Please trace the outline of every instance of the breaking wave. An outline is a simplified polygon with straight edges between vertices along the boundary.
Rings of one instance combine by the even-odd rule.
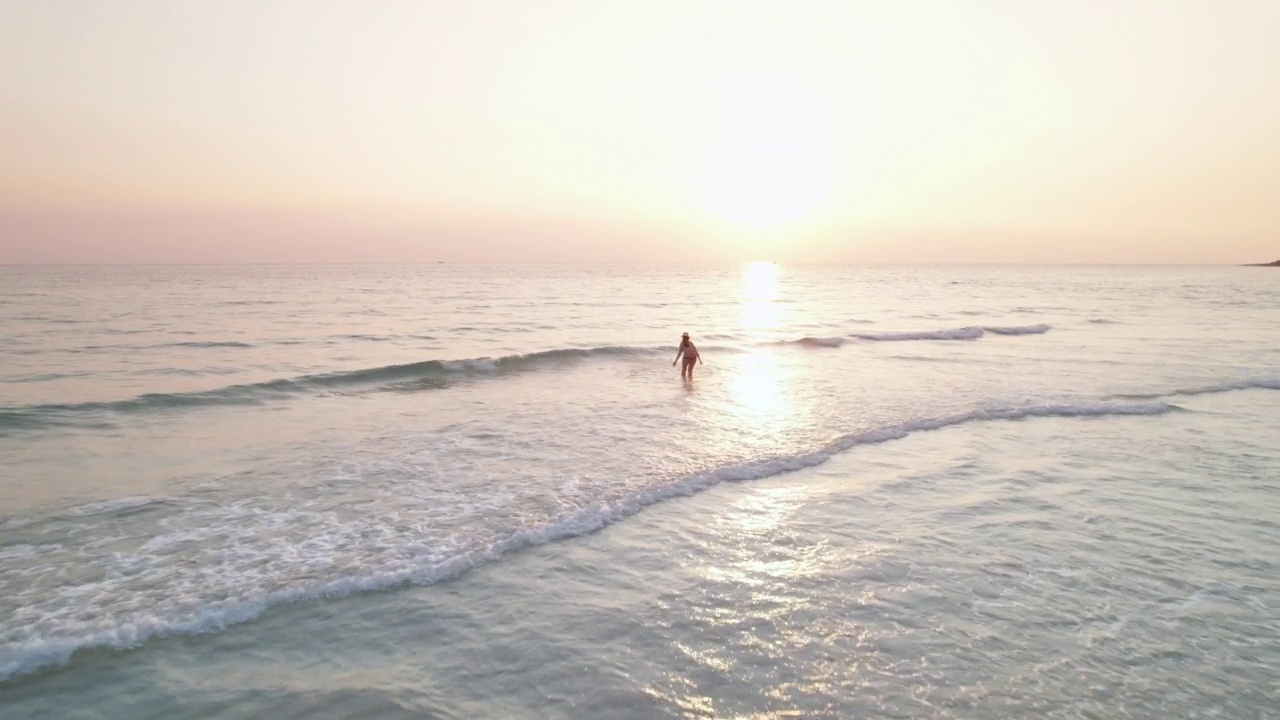
[[[1130,403],[1096,402],[976,408],[967,412],[907,422],[846,434],[807,452],[758,458],[681,477],[640,490],[611,503],[604,502],[561,513],[533,525],[516,527],[439,552],[407,555],[392,552],[364,557],[360,572],[325,578],[307,574],[290,582],[277,563],[250,563],[252,571],[236,578],[234,588],[210,586],[160,608],[142,608],[132,592],[119,604],[102,605],[99,613],[54,619],[19,634],[7,633],[12,640],[0,643],[0,682],[43,667],[66,664],[77,651],[93,648],[131,649],[159,636],[218,632],[232,625],[252,620],[274,606],[300,601],[342,597],[364,592],[385,591],[409,584],[431,585],[522,549],[593,532],[670,498],[692,494],[721,483],[756,480],[820,465],[839,453],[861,446],[896,440],[918,433],[975,422],[1052,417],[1154,416],[1177,411],[1177,406],[1161,402]],[[152,498],[139,497],[80,507],[77,514],[89,516],[134,511],[159,501]],[[279,517],[256,516],[256,522],[278,522]],[[169,591],[162,587],[151,590],[168,595]],[[200,584],[211,580],[187,577]]]
[[[1195,387],[1148,393],[1131,393],[1117,394],[1110,396],[1119,399],[1155,399],[1167,397],[1190,396],[1209,394],[1214,394],[1253,389],[1261,389],[1280,390],[1280,378],[1262,378],[1260,379],[1248,379],[1230,382],[1218,383]]]
[[[149,393],[123,400],[60,404],[45,404],[0,408],[0,433],[7,429],[24,429],[63,425],[104,425],[101,413],[138,413],[217,405],[254,405],[292,395],[347,389],[386,387],[393,384],[487,373],[508,373],[534,370],[593,357],[657,355],[666,349],[616,346],[589,348],[566,348],[491,358],[487,357],[452,360],[431,360],[356,370],[277,379],[263,382],[228,386],[206,391],[171,393]]]
[[[984,333],[983,327],[973,326],[961,328],[933,331],[897,332],[856,333],[852,337],[872,341],[902,341],[925,340],[970,340],[982,337]]]
[[[901,341],[955,340],[972,340],[981,338],[987,333],[999,335],[1022,335],[1043,334],[1052,329],[1050,325],[1041,323],[1023,326],[976,326],[930,331],[880,332],[863,332],[851,334],[847,338],[878,342]],[[782,341],[777,344],[793,344],[812,347],[841,347],[847,339],[841,336],[825,337],[807,336],[796,340]]]
[[[983,330],[991,333],[1003,335],[1015,335],[1042,334],[1048,332],[1052,326],[1044,323],[1024,326],[984,326]]]

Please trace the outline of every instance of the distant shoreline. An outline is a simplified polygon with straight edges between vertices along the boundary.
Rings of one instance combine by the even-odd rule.
[[[1280,260],[1278,260],[1268,263],[1258,263],[1246,264],[1243,266],[1260,267],[1280,267]]]

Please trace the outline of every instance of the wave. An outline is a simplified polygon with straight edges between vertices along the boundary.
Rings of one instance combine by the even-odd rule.
[[[1051,329],[1050,325],[1041,323],[1032,325],[1022,326],[983,326],[983,331],[1003,335],[1013,335],[1042,334],[1047,332]]]
[[[999,335],[1025,335],[1046,333],[1051,329],[1050,325],[1044,323],[1024,326],[973,326],[933,331],[888,332],[866,332],[850,334],[848,338],[879,342],[894,341],[950,340],[973,340],[983,337],[987,332]],[[847,337],[823,337],[807,336],[796,340],[779,341],[769,344],[793,344],[811,347],[824,347],[833,348],[842,347]]]
[[[373,387],[487,372],[518,372],[592,357],[658,354],[666,349],[620,346],[589,348],[565,348],[493,358],[487,357],[453,360],[432,360],[364,369],[277,379],[258,383],[233,385],[211,390],[176,393],[149,393],[123,400],[60,404],[45,404],[0,408],[0,432],[14,428],[34,428],[82,424],[88,414],[100,415],[91,424],[96,427],[104,426],[100,413],[135,413],[220,405],[257,405],[266,401],[294,395],[347,388]]]
[[[806,337],[792,341],[784,341],[784,344],[796,344],[809,347],[815,347],[836,348],[840,347],[844,344],[845,339],[841,337]]]
[[[970,359],[966,359],[962,360],[954,357],[927,355],[921,355],[901,354],[899,355],[892,355],[886,356],[890,359],[903,361],[916,362],[956,363],[961,362],[974,362]]]
[[[147,616],[125,622],[79,623],[68,633],[66,626],[36,639],[0,643],[0,682],[48,666],[67,664],[75,652],[93,648],[125,649],[139,646],[156,636],[218,632],[232,625],[252,620],[274,606],[308,600],[339,598],[358,593],[390,590],[410,584],[431,585],[523,549],[594,532],[670,498],[693,494],[721,483],[756,480],[817,466],[842,452],[861,446],[904,438],[912,434],[975,422],[1053,417],[1154,416],[1177,411],[1177,406],[1159,402],[1118,404],[1103,402],[978,408],[968,412],[913,421],[840,436],[809,452],[761,458],[686,476],[631,495],[615,502],[567,512],[534,526],[511,529],[501,539],[438,561],[391,560],[358,576],[345,576],[266,591],[250,591],[243,597],[212,601],[185,613],[168,617]],[[133,498],[113,506],[89,506],[95,511],[115,512],[148,505],[143,498]]]
[[[41,350],[41,352],[48,352],[74,354],[91,353],[106,351],[120,351],[135,352],[171,348],[236,348],[243,349],[256,347],[249,343],[234,341],[181,341],[150,344],[119,344],[87,345],[79,347],[71,347],[49,350]],[[284,344],[278,342],[272,344]]]
[[[236,341],[190,341],[188,342],[182,342],[170,343],[148,346],[152,348],[178,347],[199,348],[249,348],[254,347],[250,344]]]
[[[1261,389],[1280,390],[1280,378],[1262,378],[1258,379],[1248,379],[1223,383],[1217,383],[1208,385],[1150,393],[1131,393],[1113,394],[1111,398],[1122,399],[1155,399],[1168,397],[1191,396],[1221,393],[1253,389]]]
[[[961,328],[933,331],[899,332],[856,333],[851,337],[872,341],[902,341],[925,340],[970,340],[982,337],[984,333],[983,327],[973,326]]]
[[[72,371],[74,372],[50,373],[46,373],[35,375],[17,376],[3,379],[3,382],[16,383],[36,383],[53,381],[74,378],[81,378],[90,376],[94,373],[87,371]]]
[[[67,509],[68,514],[79,516],[115,515],[128,513],[164,503],[164,499],[147,496],[135,496],[87,504]]]

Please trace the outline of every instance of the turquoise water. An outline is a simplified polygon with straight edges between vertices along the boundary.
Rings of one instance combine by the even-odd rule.
[[[1026,267],[878,268],[745,266],[509,266],[145,268],[4,268],[0,302],[7,343],[0,355],[0,704],[6,717],[1268,717],[1280,675],[1280,583],[1274,548],[1280,537],[1280,276],[1261,268]],[[690,384],[670,366],[680,331],[689,330],[707,360]]]

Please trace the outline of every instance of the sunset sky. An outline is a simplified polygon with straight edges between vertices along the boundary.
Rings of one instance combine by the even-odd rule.
[[[869,262],[1256,262],[1280,258],[1280,2],[1141,0],[866,2],[645,1],[365,2],[0,0],[0,262],[405,262],[751,260]]]

